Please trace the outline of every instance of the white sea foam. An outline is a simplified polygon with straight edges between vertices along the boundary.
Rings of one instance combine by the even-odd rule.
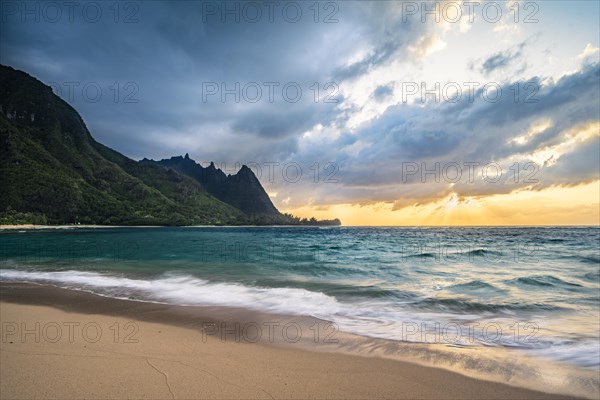
[[[342,331],[378,338],[415,342],[439,343],[462,346],[518,347],[535,354],[587,368],[599,369],[600,351],[597,346],[570,341],[566,343],[562,339],[548,335],[539,335],[532,341],[515,341],[513,334],[508,328],[514,321],[483,314],[466,313],[420,312],[403,307],[402,303],[391,300],[365,299],[355,302],[341,301],[329,295],[300,288],[272,288],[248,286],[240,284],[212,282],[191,276],[166,273],[155,279],[135,279],[111,274],[73,270],[63,271],[47,271],[0,269],[0,281],[16,281],[42,283],[100,294],[111,297],[182,305],[239,307],[274,313],[311,316],[335,322]],[[497,327],[501,327],[502,333],[498,336]]]
[[[158,279],[148,280],[134,279],[98,273],[71,270],[67,271],[26,271],[2,269],[0,273],[0,280],[6,280],[45,283],[119,297],[127,298],[133,295],[142,295],[141,300],[159,301],[181,305],[203,305],[251,308],[264,311],[313,316],[331,315],[341,310],[340,305],[335,298],[321,293],[295,288],[270,288],[254,287],[228,283],[213,283],[187,275],[165,275]]]

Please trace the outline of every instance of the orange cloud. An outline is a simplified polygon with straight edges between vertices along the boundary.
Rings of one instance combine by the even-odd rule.
[[[304,218],[314,216],[320,219],[340,218],[345,226],[418,226],[422,225],[435,226],[536,225],[600,225],[600,181],[596,181],[590,183],[572,187],[553,187],[538,191],[523,190],[511,193],[477,197],[458,197],[455,193],[441,200],[410,206],[394,211],[394,203],[379,203],[367,205],[340,204],[332,205],[327,209],[306,206],[294,209],[282,210]]]

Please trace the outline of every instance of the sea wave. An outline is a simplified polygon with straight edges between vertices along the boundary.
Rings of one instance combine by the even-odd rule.
[[[475,301],[455,299],[445,298],[427,298],[414,303],[414,306],[425,310],[438,311],[445,311],[461,313],[462,312],[494,312],[496,313],[504,311],[553,311],[563,309],[552,305],[541,303],[535,303],[531,304],[525,303],[515,303],[495,304],[483,303]]]
[[[476,279],[478,280],[472,280],[468,282],[460,283],[451,286],[450,288],[459,290],[463,291],[464,290],[468,291],[475,290],[479,291],[480,290],[489,290],[501,292],[505,291],[489,283]]]
[[[581,262],[593,264],[600,265],[600,257],[596,256],[582,256],[579,258]]]
[[[65,271],[27,271],[2,269],[0,273],[0,280],[6,280],[45,283],[53,284],[62,287],[87,291],[119,298],[164,302],[180,305],[204,305],[255,308],[264,311],[308,315],[337,312],[341,307],[336,299],[322,293],[299,288],[267,288],[228,283],[214,283],[191,276],[165,273],[161,278],[152,280],[134,279],[121,276],[73,270]]]
[[[551,287],[556,286],[569,288],[578,287],[582,287],[582,285],[572,282],[567,281],[551,275],[540,275],[538,276],[532,276],[522,277],[511,279],[506,281],[507,284],[522,285],[544,287]]]
[[[334,322],[343,331],[381,339],[426,343],[439,343],[454,346],[479,346],[516,347],[536,352],[546,357],[553,357],[552,348],[557,344],[561,345],[561,352],[554,358],[588,368],[600,368],[600,352],[592,349],[586,354],[576,350],[570,359],[568,348],[581,349],[580,343],[575,338],[566,344],[561,336],[548,331],[535,337],[535,341],[515,339],[514,323],[528,324],[531,315],[551,317],[559,307],[541,303],[523,303],[489,304],[470,299],[432,298],[420,298],[393,290],[382,290],[368,286],[352,289],[348,293],[371,292],[372,296],[341,296],[295,287],[266,287],[227,282],[213,282],[190,275],[168,272],[151,279],[135,279],[124,274],[75,270],[49,271],[14,269],[0,269],[0,281],[41,283],[123,299],[156,302],[186,306],[225,306],[243,308],[278,314],[310,316]],[[472,281],[465,284],[475,288],[490,286],[484,282]]]

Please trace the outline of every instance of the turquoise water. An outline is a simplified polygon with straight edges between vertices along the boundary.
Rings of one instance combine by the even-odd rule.
[[[515,348],[529,354],[585,368],[600,370],[600,229],[596,227],[510,228],[463,228],[241,227],[235,228],[122,228],[4,231],[0,233],[0,280],[44,283],[116,297],[185,305],[215,305],[241,307],[293,315],[308,315],[333,321],[341,330],[372,337],[413,342],[441,343],[453,346],[486,346]]]

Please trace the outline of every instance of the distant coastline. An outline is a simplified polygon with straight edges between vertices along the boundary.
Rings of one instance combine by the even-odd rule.
[[[322,226],[343,226],[341,225],[187,225],[183,226],[175,225],[100,225],[80,224],[82,225],[75,224],[47,225],[25,224],[20,225],[16,224],[8,224],[6,225],[0,225],[0,230],[41,229],[71,229],[75,228],[82,229],[88,229],[125,228],[167,228],[171,227],[184,228],[226,228],[263,227],[299,227]]]

